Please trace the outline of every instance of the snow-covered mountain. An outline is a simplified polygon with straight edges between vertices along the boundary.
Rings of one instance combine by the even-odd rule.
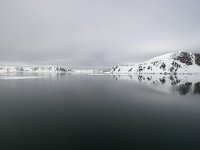
[[[19,72],[70,72],[71,70],[64,67],[54,66],[44,66],[26,67],[28,66],[24,67],[14,66],[8,66],[10,67],[4,66],[6,67],[0,67],[0,73],[4,73]]]
[[[167,54],[153,58],[145,62],[133,65],[125,66],[116,66],[112,67],[109,71],[109,73],[116,74],[123,74],[136,73],[140,74],[151,73],[161,73],[165,74],[174,73],[200,73],[200,54],[194,53],[185,52],[179,51],[181,52],[176,52]]]

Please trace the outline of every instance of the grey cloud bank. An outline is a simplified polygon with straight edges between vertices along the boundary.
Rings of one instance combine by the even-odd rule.
[[[128,64],[143,61],[154,56],[178,50],[188,50],[194,52],[200,52],[200,0],[108,0],[19,0],[0,0],[0,65],[25,64],[30,64],[65,65],[74,68],[99,68],[111,66],[115,64]]]

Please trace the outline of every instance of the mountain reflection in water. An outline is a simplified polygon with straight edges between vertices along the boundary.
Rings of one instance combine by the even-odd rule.
[[[112,79],[119,80],[125,80],[142,84],[143,85],[147,86],[154,90],[166,93],[178,95],[200,95],[200,75],[185,74],[171,75],[151,74],[144,74],[140,75],[134,74],[128,75],[124,74],[118,75],[120,74],[116,75],[112,75],[111,74]],[[4,74],[0,74],[0,79],[7,79],[5,80],[12,79],[22,79],[41,78],[55,78],[65,77],[73,75],[76,76],[77,74],[65,73],[2,73]],[[95,76],[97,75],[95,74],[88,74],[91,76]],[[102,75],[109,76],[111,75],[101,74],[97,74],[98,75]],[[82,74],[78,74],[79,75],[84,75]]]
[[[112,78],[116,80],[125,80],[137,82],[141,83],[145,85],[158,91],[159,91],[171,94],[182,95],[200,95],[200,76],[198,75],[167,75],[149,74],[138,75],[134,74],[136,75],[113,75]]]

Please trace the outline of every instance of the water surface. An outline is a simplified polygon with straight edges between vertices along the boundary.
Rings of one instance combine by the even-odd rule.
[[[165,76],[165,83],[162,76],[149,78],[137,76],[136,81],[134,77],[126,76],[113,76],[64,75],[38,75],[34,74],[24,75],[20,74],[16,75],[0,75],[0,132],[0,145],[1,149],[57,149],[118,149],[163,149],[198,149],[200,132],[200,94],[198,77],[176,77],[180,82],[175,84],[171,84],[171,77]],[[21,77],[12,80],[1,78],[2,76],[17,77]],[[27,78],[27,76],[32,77],[37,78]],[[152,82],[158,79],[158,82]]]

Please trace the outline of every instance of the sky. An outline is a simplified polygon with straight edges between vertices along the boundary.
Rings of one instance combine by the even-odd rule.
[[[174,51],[181,51],[200,52],[200,0],[16,0],[0,0],[0,65],[62,65],[72,68],[104,68],[119,64],[121,65],[132,64],[150,59],[152,57]]]

